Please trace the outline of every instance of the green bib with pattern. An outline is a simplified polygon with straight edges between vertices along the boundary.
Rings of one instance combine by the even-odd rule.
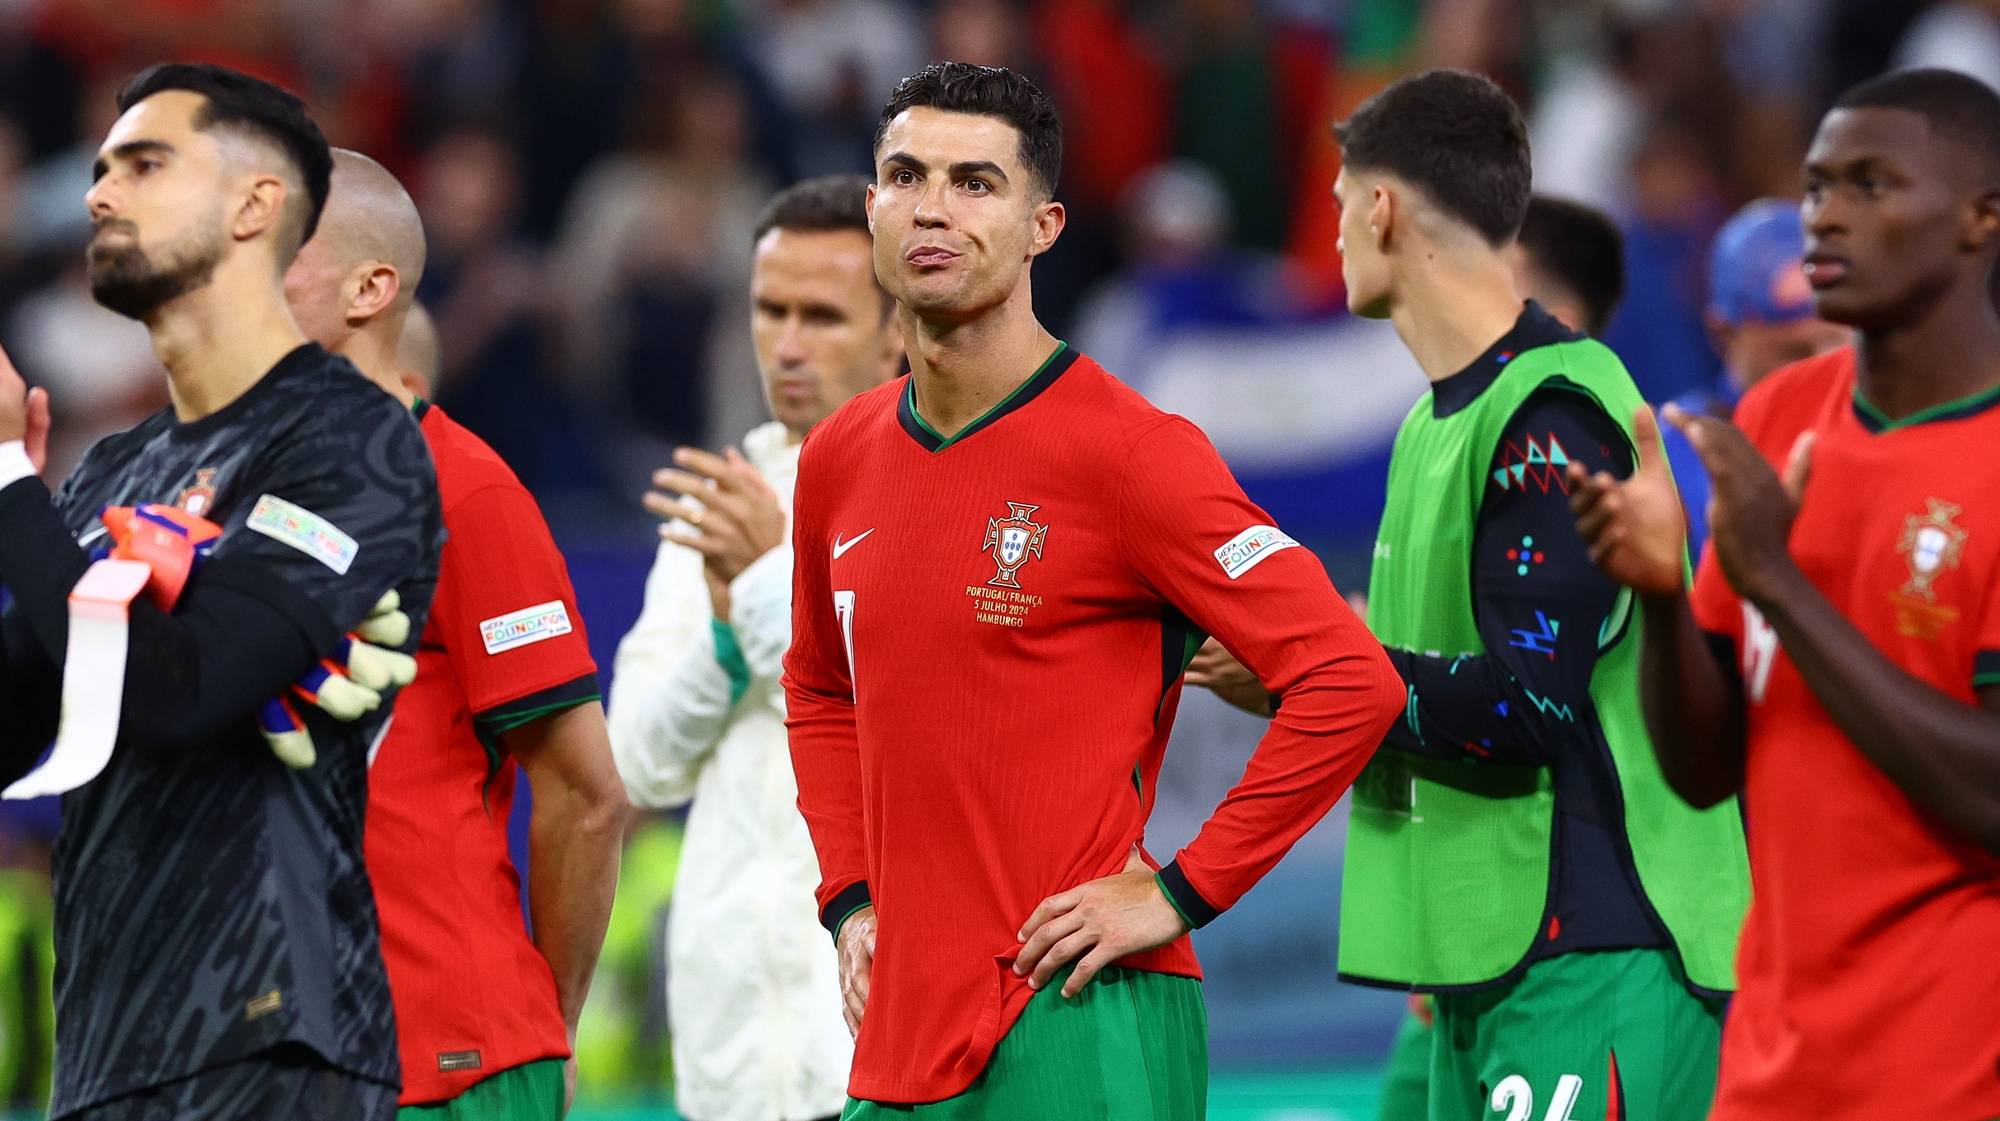
[[[1340,971],[1352,979],[1429,988],[1477,985],[1503,977],[1518,966],[1534,943],[1548,904],[1555,796],[1549,768],[1430,760],[1385,747],[1354,785],[1341,906]],[[1428,393],[1410,413],[1397,435],[1369,590],[1368,622],[1387,646],[1449,657],[1484,653],[1471,598],[1473,534],[1504,427],[1533,392],[1547,386],[1587,395],[1632,439],[1631,418],[1643,399],[1615,354],[1595,340],[1583,339],[1524,350],[1474,402],[1444,418],[1434,417]],[[1588,721],[1595,712],[1617,772],[1626,838],[1645,898],[1667,928],[1690,981],[1705,990],[1732,990],[1735,943],[1750,891],[1740,812],[1734,798],[1703,812],[1687,805],[1665,783],[1643,723],[1638,678],[1641,620],[1624,592],[1601,627],[1589,699],[1528,696],[1531,702],[1564,721]],[[1554,444],[1530,453],[1543,457],[1505,470],[1561,472],[1565,453]]]

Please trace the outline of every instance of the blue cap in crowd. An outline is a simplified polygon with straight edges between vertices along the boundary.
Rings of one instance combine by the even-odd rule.
[[[1812,291],[1803,271],[1805,241],[1798,204],[1789,200],[1761,199],[1746,206],[1725,222],[1712,245],[1710,259],[1710,313],[1731,326],[1749,322],[1786,323],[1813,316]]]

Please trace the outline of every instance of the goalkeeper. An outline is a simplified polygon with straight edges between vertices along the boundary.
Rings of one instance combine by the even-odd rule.
[[[367,751],[387,718],[382,708],[344,724],[312,704],[291,704],[317,753],[310,767],[284,766],[258,732],[263,703],[351,647],[344,636],[392,592],[420,628],[435,581],[441,532],[435,480],[419,429],[401,405],[304,337],[288,312],[278,277],[315,226],[329,186],[330,150],[297,98],[253,78],[211,66],[161,65],[127,83],[86,200],[95,226],[87,261],[96,300],[147,325],[168,376],[172,406],[97,444],[52,499],[36,476],[48,425],[48,404],[0,360],[0,577],[13,601],[0,618],[0,783],[24,775],[52,737],[56,751],[15,793],[66,792],[54,863],[58,940],[55,1118],[380,1119],[393,1116],[399,1079],[394,1022],[362,847]],[[311,695],[332,701],[344,688],[333,676]],[[87,551],[103,543],[119,558],[92,565]],[[370,629],[406,629],[387,609]]]

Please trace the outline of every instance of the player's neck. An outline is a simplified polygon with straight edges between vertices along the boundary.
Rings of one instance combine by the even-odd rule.
[[[177,418],[185,424],[223,409],[263,378],[284,356],[307,341],[289,312],[276,278],[264,275],[260,284],[227,274],[232,262],[223,263],[211,283],[159,307],[147,320],[156,356],[168,372],[170,396]]]
[[[364,329],[350,334],[334,352],[348,359],[364,377],[400,401],[406,408],[413,407],[416,397],[403,382],[396,360],[399,331],[393,333],[385,330]]]
[[[1522,312],[1524,302],[1516,286],[1512,269],[1498,253],[1448,254],[1432,250],[1407,272],[1391,305],[1390,320],[1431,383],[1438,383],[1464,370],[1514,327]]]
[[[1057,340],[1034,318],[1025,282],[1005,303],[974,319],[949,325],[924,323],[908,310],[901,311],[918,416],[932,429],[949,439],[998,404],[1032,376],[1055,349]]]
[[[1985,286],[1967,284],[1937,302],[1913,322],[1893,329],[1860,331],[1857,346],[1857,384],[1863,398],[1891,419],[1897,419],[2000,386],[2000,324]]]

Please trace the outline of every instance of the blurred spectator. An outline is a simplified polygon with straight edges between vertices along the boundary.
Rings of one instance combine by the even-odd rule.
[[[1175,155],[1209,166],[1219,178],[1236,213],[1238,241],[1247,247],[1275,250],[1284,244],[1295,153],[1288,130],[1277,77],[1279,46],[1253,0],[1190,0],[1184,7],[1180,46],[1184,56],[1175,87]]]
[[[1068,208],[1069,222],[1060,241],[1034,265],[1034,293],[1038,317],[1059,335],[1073,331],[1080,302],[1091,285],[1118,266],[1117,206],[1135,177],[1165,158],[1170,148],[1173,110],[1169,77],[1154,36],[1129,13],[1134,6],[1117,0],[1034,0],[1028,12],[1034,51],[1040,64],[1038,81],[1063,113],[1064,159],[1057,195]]]
[[[665,946],[668,915],[679,867],[684,829],[673,814],[633,814],[618,887],[596,976],[578,1026],[575,1048],[582,1083],[593,1098],[663,1106],[672,1099],[664,1090],[672,1084],[671,1047],[666,1003]]]
[[[563,326],[564,370],[631,429],[655,443],[620,457],[646,469],[665,458],[659,444],[708,444],[724,420],[744,430],[762,415],[753,382],[746,391],[738,374],[752,363],[741,324],[747,321],[747,254],[760,204],[774,187],[748,160],[748,109],[740,84],[720,71],[694,70],[655,88],[630,146],[600,161],[583,177],[563,217],[550,266]]]
[[[18,158],[30,163],[52,155],[75,142],[79,128],[78,112],[83,78],[68,58],[42,39],[30,34],[27,24],[32,5],[12,4],[0,6],[0,102],[19,134],[13,142],[23,149]]]
[[[102,308],[93,297],[85,273],[83,252],[79,248],[66,263],[56,282],[22,301],[5,324],[12,357],[29,379],[49,389],[55,422],[51,437],[48,479],[62,479],[96,440],[129,427],[167,403],[166,382],[144,325]]]
[[[1632,195],[1620,218],[1626,244],[1627,298],[1602,337],[1618,353],[1648,401],[1668,400],[1691,388],[1713,382],[1717,366],[1708,341],[1704,317],[1706,248],[1727,209],[1702,130],[1690,120],[1670,114],[1654,122],[1643,134],[1632,167]]]
[[[931,16],[932,55],[937,58],[958,60],[983,65],[1025,69],[1024,46],[1019,14],[1009,0],[941,0]]]
[[[1839,92],[1890,67],[1896,50],[1909,28],[1929,4],[1931,0],[1825,0],[1827,29],[1822,49],[1826,60],[1820,103],[1828,105]]]
[[[439,403],[495,448],[529,487],[540,493],[585,490],[599,481],[572,404],[548,375],[546,336],[535,315],[546,277],[539,260],[515,233],[520,184],[518,155],[499,131],[466,125],[443,134],[422,157],[415,190],[429,240],[429,256],[419,292],[446,343],[437,393]]]
[[[891,0],[740,0],[748,25],[749,48],[769,75],[792,118],[792,172],[799,177],[870,170],[869,145],[879,111],[896,83],[923,65],[927,51],[919,33],[923,25],[909,5]]]
[[[1964,72],[1995,88],[2000,88],[2000,0],[1949,0],[1931,5],[1909,28],[1896,53],[1893,64],[1898,68],[1938,67]]]
[[[524,145],[538,156],[529,169],[524,217],[527,231],[539,240],[552,234],[573,188],[595,161],[641,134],[661,131],[657,116],[666,101],[663,91],[715,74],[730,80],[743,104],[730,107],[746,139],[738,156],[756,160],[771,174],[782,175],[790,168],[783,109],[768,82],[729,26],[702,14],[718,7],[693,0],[540,0],[545,16],[525,65],[519,93],[524,122]]]
[[[1765,198],[1743,208],[1722,226],[1710,251],[1708,323],[1713,342],[1723,361],[1722,376],[1711,383],[1695,386],[1672,402],[1687,411],[1728,417],[1745,391],[1779,368],[1840,346],[1848,340],[1848,330],[1818,318],[1803,264],[1806,243],[1797,201]],[[1684,434],[1673,425],[1662,425],[1662,440],[1690,522],[1689,550],[1697,558],[1707,535],[1706,513],[1709,488],[1705,467]]]
[[[1283,321],[1292,309],[1274,259],[1231,249],[1231,203],[1216,173],[1190,161],[1174,161],[1150,171],[1133,185],[1125,216],[1128,267],[1101,282],[1084,303],[1074,335],[1078,346],[1108,369],[1128,379],[1143,380],[1155,351],[1172,343],[1181,331],[1262,326]]]

